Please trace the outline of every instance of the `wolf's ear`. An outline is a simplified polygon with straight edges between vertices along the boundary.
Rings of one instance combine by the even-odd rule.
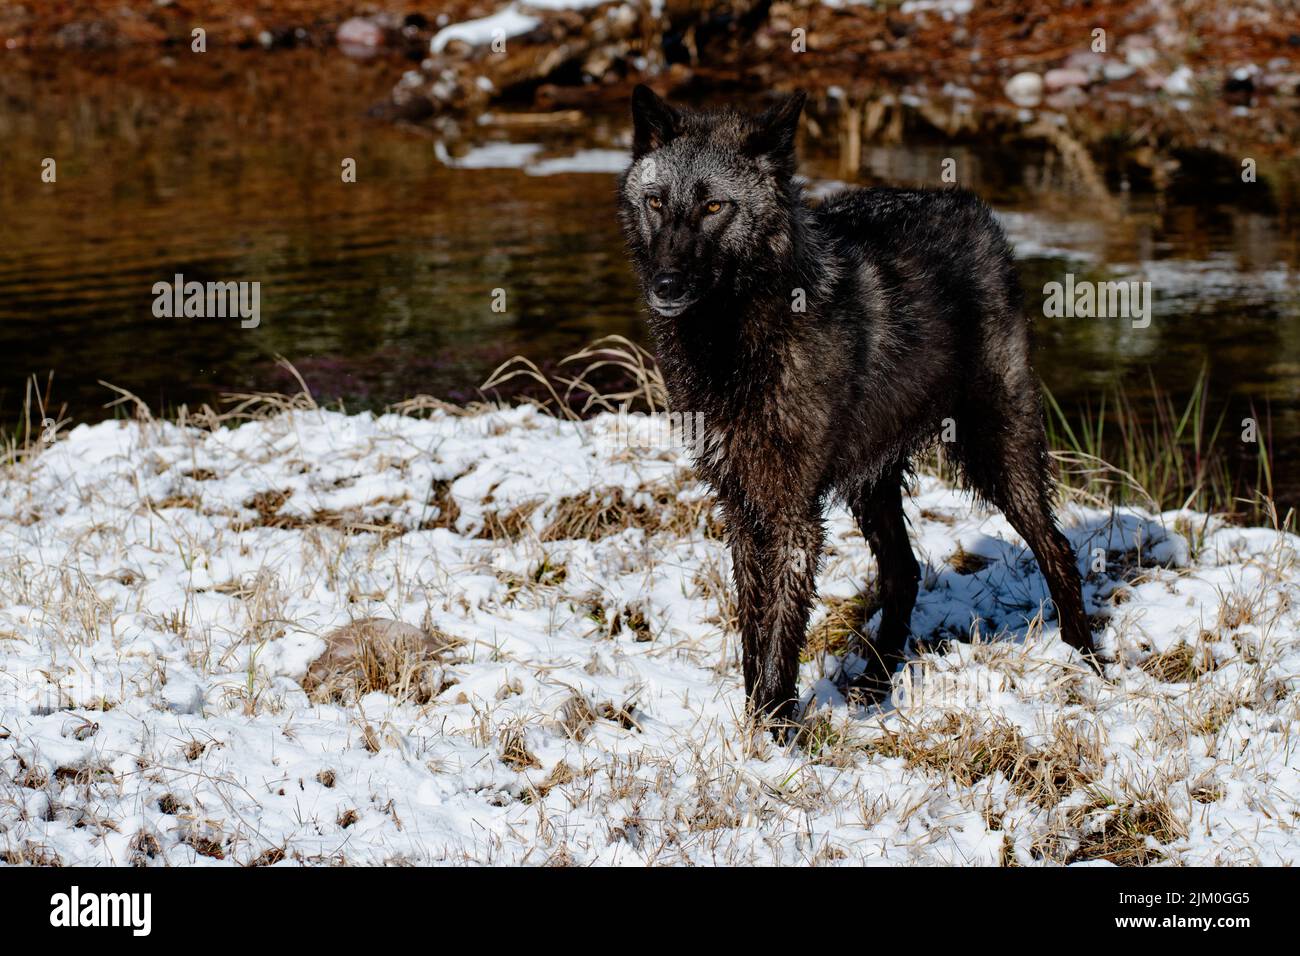
[[[797,91],[765,111],[756,118],[754,131],[747,137],[745,147],[748,154],[756,158],[766,158],[779,171],[793,176],[796,164],[794,152],[795,140],[801,113],[807,98],[804,91]]]
[[[643,155],[664,146],[679,133],[680,114],[644,84],[638,84],[632,93],[632,112],[634,124],[633,158],[638,159]]]

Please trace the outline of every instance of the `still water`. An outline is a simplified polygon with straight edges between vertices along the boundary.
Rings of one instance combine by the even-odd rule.
[[[366,110],[393,82],[394,66],[304,52],[224,54],[219,63],[189,57],[8,59],[0,84],[0,418],[8,428],[19,420],[26,381],[34,374],[75,421],[111,415],[109,381],[163,411],[215,401],[223,393],[296,387],[275,359],[292,361],[320,401],[342,399],[349,408],[378,407],[423,392],[459,402],[481,396],[476,387],[510,355],[525,354],[544,366],[611,332],[644,342],[645,330],[614,214],[614,188],[625,129],[622,115],[574,115],[543,123],[516,114],[437,132],[367,119]],[[1294,185],[1265,169],[1249,188],[1223,162],[1187,162],[1161,193],[1110,176],[1110,199],[1080,189],[1048,149],[987,138],[952,144],[914,136],[892,146],[863,146],[855,169],[832,134],[808,139],[803,170],[819,190],[837,183],[937,183],[944,159],[955,158],[960,180],[998,208],[1020,254],[1028,308],[1040,316],[1044,284],[1064,278],[1150,280],[1154,303],[1149,328],[1114,319],[1037,319],[1037,370],[1064,405],[1090,400],[1118,381],[1141,393],[1150,377],[1177,397],[1187,393],[1204,365],[1209,370],[1213,411],[1228,407],[1230,422],[1254,408],[1270,416],[1280,498],[1300,499],[1300,461],[1290,451],[1300,430],[1300,295],[1294,282],[1300,261]],[[238,318],[158,318],[153,287],[178,275],[187,281],[260,282],[260,323],[243,329]],[[57,182],[40,181],[45,158],[56,160]],[[355,160],[356,182],[342,181],[345,159]]]

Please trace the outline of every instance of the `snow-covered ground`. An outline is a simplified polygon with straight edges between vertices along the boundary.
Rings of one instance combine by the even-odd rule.
[[[843,680],[859,666],[850,638],[875,566],[846,513],[832,512],[817,615],[800,686],[812,704],[801,744],[786,749],[746,729],[725,553],[709,503],[675,447],[636,448],[611,414],[579,426],[525,408],[370,417],[298,408],[234,427],[195,428],[150,421],[80,426],[4,474],[0,499],[0,860],[73,864],[308,863],[1032,863],[1083,862],[1283,863],[1300,861],[1300,693],[1300,579],[1293,536],[1223,527],[1200,516],[1070,509],[1065,514],[1112,663],[1104,680],[1090,674],[1038,614],[1045,590],[1031,557],[999,514],[982,511],[934,477],[922,477],[906,509],[926,573],[912,628],[924,643],[884,709],[856,703]],[[445,646],[386,692],[302,687],[331,630],[364,617],[399,619],[433,634]],[[633,435],[650,439],[650,420],[631,418]]]

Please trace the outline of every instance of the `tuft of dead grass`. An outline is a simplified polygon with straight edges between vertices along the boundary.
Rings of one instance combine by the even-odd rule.
[[[13,866],[26,865],[45,867],[60,867],[64,865],[62,858],[54,851],[43,845],[28,841],[20,847],[15,849],[0,850],[0,862]]]
[[[299,530],[322,527],[338,531],[348,535],[374,533],[384,540],[405,534],[410,529],[396,522],[388,515],[367,516],[361,509],[349,509],[342,511],[331,509],[316,509],[309,515],[286,513],[282,510],[292,493],[288,491],[267,490],[257,493],[244,502],[244,507],[256,511],[257,517],[252,523],[236,525],[239,530],[249,527],[260,527],[290,530]],[[396,501],[381,500],[370,503],[374,505],[398,504]]]
[[[1149,657],[1140,664],[1140,669],[1162,683],[1192,683],[1204,674],[1212,672],[1218,665],[1209,646],[1199,640],[1196,645],[1182,642]]]
[[[1017,793],[1046,809],[1054,807],[1071,793],[1092,783],[1106,761],[1100,744],[1060,720],[1042,742],[1030,742],[1017,727],[1000,718],[984,718],[965,713],[949,713],[941,722],[889,731],[868,743],[865,749],[882,756],[902,758],[909,767],[949,779],[963,788],[1000,773]]]
[[[158,839],[151,832],[141,828],[132,838],[128,846],[131,851],[130,861],[132,866],[141,867],[148,865],[148,861],[159,857],[162,853],[162,848]]]
[[[586,696],[575,691],[561,706],[558,717],[558,723],[561,730],[570,739],[580,742],[585,739],[589,728],[599,719],[595,710]]]
[[[1170,844],[1186,836],[1185,826],[1169,803],[1162,799],[1152,799],[1131,804],[1095,803],[1072,810],[1070,822],[1085,831],[1078,848],[1065,862],[1075,862],[1102,859],[1121,866],[1143,866],[1160,862],[1165,856],[1155,844]]]
[[[989,558],[966,551],[959,541],[957,549],[947,560],[948,565],[957,573],[963,575],[975,574],[989,566],[992,562]]]
[[[437,512],[423,521],[419,526],[421,530],[430,530],[441,528],[454,531],[461,514],[461,510],[451,490],[452,486],[457,478],[435,480],[431,488],[428,504]]]
[[[686,539],[702,532],[708,539],[723,540],[722,522],[713,513],[713,499],[708,497],[683,502],[679,495],[680,485],[642,486],[633,497],[620,488],[561,498],[549,516],[549,521],[540,534],[541,541],[580,540],[596,541],[632,528],[639,528],[648,535],[663,533]],[[653,503],[632,502],[631,498],[649,496]]]
[[[547,397],[538,403],[554,414],[573,420],[595,411],[615,411],[619,408],[641,407],[652,413],[667,408],[667,389],[654,356],[642,347],[619,335],[609,335],[560,361],[560,367],[573,367],[585,362],[575,375],[548,376],[535,363],[523,356],[514,356],[497,368],[481,386],[483,392],[495,392],[509,382],[539,385]],[[614,386],[594,384],[593,377],[615,382]]]
[[[197,833],[191,833],[182,841],[190,846],[200,855],[219,860],[225,860],[225,850],[221,841],[213,836]]]
[[[880,604],[873,591],[869,590],[847,599],[829,599],[825,602],[828,610],[826,616],[810,628],[803,650],[803,661],[811,660],[822,654],[844,655],[857,646],[862,646],[867,642],[866,623],[875,613]]]
[[[528,749],[524,727],[515,723],[502,728],[498,738],[498,750],[501,761],[516,771],[539,768],[542,762]]]

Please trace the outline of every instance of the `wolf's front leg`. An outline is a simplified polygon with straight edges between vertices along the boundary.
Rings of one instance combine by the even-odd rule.
[[[756,715],[766,716],[784,725],[794,717],[798,666],[812,603],[815,597],[815,581],[824,535],[820,517],[810,515],[799,518],[785,517],[769,531],[769,545],[764,556],[768,567],[768,585],[755,686],[751,699]]]
[[[732,572],[737,602],[737,614],[741,637],[743,673],[747,699],[753,701],[759,659],[767,589],[767,568],[763,556],[763,543],[753,526],[738,509],[724,507],[726,536],[732,559]]]

